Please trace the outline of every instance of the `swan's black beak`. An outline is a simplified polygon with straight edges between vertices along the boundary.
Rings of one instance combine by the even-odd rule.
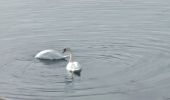
[[[66,48],[62,50],[64,51],[61,53],[65,53],[66,52]]]

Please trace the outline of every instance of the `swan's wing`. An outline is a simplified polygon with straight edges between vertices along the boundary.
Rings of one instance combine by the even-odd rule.
[[[74,69],[77,70],[81,70],[81,66],[78,62],[74,62]]]

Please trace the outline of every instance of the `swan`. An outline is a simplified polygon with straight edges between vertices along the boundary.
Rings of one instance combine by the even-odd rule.
[[[67,71],[75,74],[79,76],[80,76],[80,73],[82,69],[79,63],[73,60],[73,57],[72,52],[70,48],[65,48],[63,51],[63,53],[68,53],[69,55],[69,60],[67,65],[66,68]]]
[[[58,59],[64,59],[70,56],[66,55],[65,55],[55,50],[49,49],[41,51],[35,55],[36,60],[37,59],[41,59],[52,60],[58,60],[56,59],[60,60]]]

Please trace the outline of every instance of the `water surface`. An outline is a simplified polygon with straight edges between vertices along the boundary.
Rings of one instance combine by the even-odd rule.
[[[56,100],[60,99],[71,100],[101,100],[105,99],[126,100],[169,100],[170,84],[170,27],[170,0],[87,0],[28,0],[1,0],[0,3],[0,48],[0,96],[7,97],[13,100]],[[45,49],[53,49],[60,50],[66,47],[73,48],[75,59],[82,65],[83,69],[81,77],[77,77],[73,80],[66,79],[66,72],[65,67],[67,62],[63,61],[51,62],[42,62],[34,59],[34,55],[38,52]]]

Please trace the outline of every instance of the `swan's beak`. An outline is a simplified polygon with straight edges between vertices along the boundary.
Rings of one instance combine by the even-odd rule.
[[[66,48],[64,49],[63,49],[62,53],[65,53],[66,52]]]

